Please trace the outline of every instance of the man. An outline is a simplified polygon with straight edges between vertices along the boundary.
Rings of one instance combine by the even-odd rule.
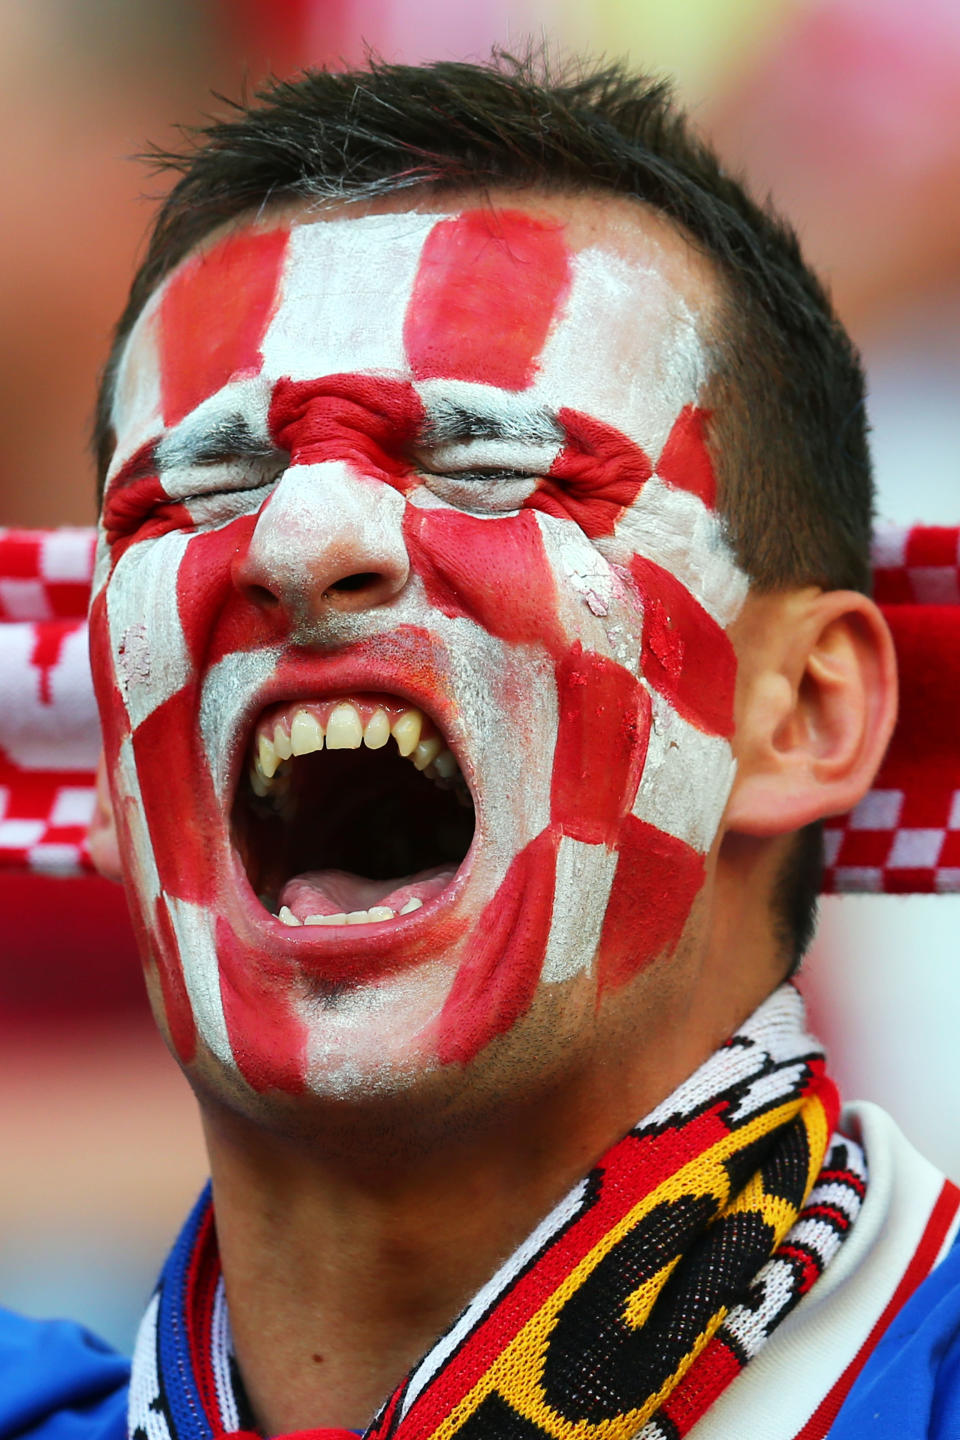
[[[307,75],[205,132],[158,220],[105,373],[98,434],[104,498],[90,634],[104,736],[102,804],[91,842],[102,872],[125,878],[157,1020],[198,1096],[213,1178],[172,1253],[140,1330],[129,1394],[129,1433],[152,1440],[243,1431],[421,1437],[825,1436],[947,1433],[958,1423],[953,1259],[925,1279],[952,1243],[960,1196],[869,1106],[844,1115],[788,978],[808,942],[818,879],[820,818],[848,810],[867,790],[894,724],[895,686],[891,640],[866,590],[871,493],[858,359],[786,227],[753,204],[686,129],[664,90],[612,71],[544,83],[522,64]],[[8,1322],[26,1374],[59,1376],[38,1406],[35,1379],[17,1389],[19,1431],[123,1434],[126,1371],[71,1335]]]

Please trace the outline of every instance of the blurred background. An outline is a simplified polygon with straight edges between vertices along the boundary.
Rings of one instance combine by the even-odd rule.
[[[960,6],[951,0],[617,0],[321,0],[5,0],[0,10],[0,84],[7,116],[0,135],[0,178],[7,216],[0,236],[0,460],[0,525],[92,524],[93,482],[86,446],[95,380],[162,182],[128,157],[173,138],[171,122],[194,123],[273,73],[361,61],[366,44],[390,61],[484,57],[493,43],[520,48],[531,38],[555,51],[624,57],[636,68],[673,76],[683,99],[728,159],[793,218],[868,363],[882,519],[960,524],[960,466],[955,434],[960,403]],[[135,966],[117,967],[124,937],[105,935],[98,949],[76,952],[76,981],[53,994],[39,961],[33,974],[4,970],[0,926],[0,1154],[0,1301],[32,1313],[80,1318],[126,1349],[157,1270],[205,1171],[190,1093],[152,1031]],[[957,1125],[960,897],[865,897],[829,898],[804,982],[819,1029],[833,1046],[843,1092],[883,1103],[931,1158],[960,1180],[960,1129]],[[64,937],[74,959],[69,920],[91,882],[64,880]]]

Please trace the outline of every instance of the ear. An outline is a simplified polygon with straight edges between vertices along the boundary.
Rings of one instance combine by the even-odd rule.
[[[122,873],[114,810],[107,777],[105,758],[101,751],[96,772],[96,802],[94,814],[88,832],[88,842],[94,865],[101,875],[112,880],[121,881]]]
[[[725,815],[725,829],[759,837],[786,834],[819,819],[851,809],[868,790],[883,758],[896,718],[896,667],[893,643],[882,614],[872,600],[858,592],[809,589],[750,598],[730,634],[740,661],[737,691],[737,726],[733,744],[739,769]]]

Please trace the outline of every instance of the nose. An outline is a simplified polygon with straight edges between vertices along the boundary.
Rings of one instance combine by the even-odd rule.
[[[331,617],[339,613],[356,613],[384,605],[401,592],[409,576],[409,560],[402,534],[404,499],[390,484],[358,473],[343,461],[296,465],[287,470],[259,514],[247,552],[234,563],[234,584],[253,604],[266,611],[283,610],[292,626]]]

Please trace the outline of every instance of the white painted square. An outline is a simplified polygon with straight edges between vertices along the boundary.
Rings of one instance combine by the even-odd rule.
[[[409,372],[403,340],[404,323],[425,240],[440,216],[405,213],[298,225],[293,228],[283,274],[279,307],[270,323],[261,348],[264,372],[271,379],[303,380],[341,373],[383,373],[405,377]]]
[[[932,868],[937,865],[946,833],[943,829],[917,829],[898,830],[887,863],[887,868]]]
[[[654,475],[642,488],[636,500],[617,520],[612,543],[604,536],[597,548],[623,564],[633,552],[671,571],[724,629],[737,616],[749,589],[749,581],[737,564],[724,538],[721,524],[697,496],[670,486]]]
[[[63,826],[88,825],[92,819],[95,803],[95,790],[90,786],[83,787],[64,787],[59,790],[48,821],[51,826]]]
[[[603,845],[579,841],[563,835],[559,843],[556,866],[556,886],[551,926],[541,977],[547,984],[560,982],[591,966],[599,943],[605,913],[618,861],[618,854]]]
[[[960,790],[956,790],[953,795],[948,821],[948,828],[952,830],[960,829]]]
[[[903,791],[891,789],[889,790],[870,790],[850,815],[849,825],[852,830],[895,830],[898,824],[903,802]]]
[[[842,829],[824,829],[824,857],[826,866],[833,866],[836,862],[845,833]]]
[[[122,440],[109,465],[108,482],[142,444],[157,437],[163,431],[161,384],[162,369],[158,330],[163,296],[162,291],[155,291],[146,304],[122,353],[114,389],[112,412],[113,427]]]
[[[938,893],[952,894],[960,893],[960,868],[954,867],[945,867],[936,871],[935,878],[935,888]]]
[[[706,853],[712,844],[730,792],[736,769],[729,743],[721,737],[705,734],[678,715],[663,697],[655,692],[652,697],[652,716],[646,760],[632,811],[635,816],[689,845],[699,853]]]
[[[16,622],[46,620],[54,617],[43,582],[37,579],[15,578],[2,578],[0,582],[0,608],[4,613],[6,619]]]
[[[215,918],[207,907],[166,895],[165,902],[181,954],[185,958],[184,975],[192,1010],[204,1039],[224,1066],[235,1069],[223,1008],[219,967],[214,936]]]
[[[616,428],[635,441],[655,464],[682,408],[697,400],[709,371],[695,318],[656,267],[640,265],[591,246],[573,256],[570,294],[544,346],[531,394],[552,409],[573,404],[580,411]],[[643,317],[644,345],[639,351],[628,329],[616,324],[598,324],[598,317],[618,313]]]
[[[176,577],[191,536],[173,532],[132,546],[118,560],[107,594],[107,611],[119,685],[133,729],[182,687],[192,671],[179,613]],[[144,621],[145,595],[150,597],[149,629]]]

